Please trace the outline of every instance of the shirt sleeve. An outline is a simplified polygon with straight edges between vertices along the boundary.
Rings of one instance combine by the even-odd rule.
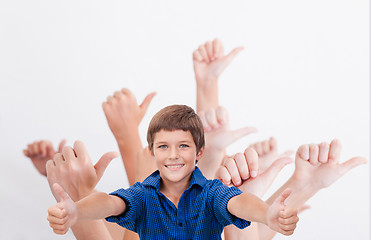
[[[211,201],[212,207],[214,211],[215,216],[221,225],[226,226],[232,224],[241,229],[245,228],[251,224],[251,222],[237,217],[231,214],[227,209],[227,205],[230,199],[235,196],[242,194],[243,192],[236,187],[229,187],[225,185],[219,180],[213,180],[216,181],[212,191],[210,191],[211,195]]]
[[[122,214],[115,216],[111,216],[106,218],[107,221],[116,223],[123,227],[135,232],[136,232],[139,227],[141,217],[145,207],[145,200],[143,188],[142,188],[140,183],[137,183],[127,189],[119,189],[109,194],[120,197],[126,204],[126,210]]]

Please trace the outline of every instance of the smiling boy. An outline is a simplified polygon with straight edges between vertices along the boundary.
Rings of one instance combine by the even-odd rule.
[[[70,198],[57,183],[53,186],[57,194],[61,196],[61,201],[56,205],[49,208],[48,215],[48,221],[56,234],[65,234],[71,226],[80,220],[105,218],[109,221],[115,222],[121,226],[138,233],[141,239],[221,239],[221,234],[224,227],[231,223],[240,228],[246,228],[253,221],[264,223],[274,230],[286,235],[291,235],[295,229],[298,219],[296,210],[286,208],[284,202],[291,192],[286,189],[279,198],[270,206],[251,194],[242,192],[236,187],[229,188],[218,180],[207,180],[196,166],[197,162],[202,156],[205,142],[203,127],[201,121],[192,108],[182,105],[173,105],[160,110],[151,120],[147,134],[148,147],[157,163],[158,170],[153,173],[141,183],[137,182],[128,189],[120,189],[110,194],[102,193],[95,193],[75,203]]]

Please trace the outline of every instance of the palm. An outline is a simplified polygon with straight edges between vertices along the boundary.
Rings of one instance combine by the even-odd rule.
[[[223,56],[209,63],[202,61],[194,61],[194,70],[197,77],[198,75],[199,79],[207,79],[208,77],[217,78],[218,78],[223,71],[227,66],[230,63],[225,60],[227,60],[226,56]]]
[[[324,188],[329,186],[342,176],[342,166],[336,162],[330,162],[321,164],[313,165],[310,162],[303,159],[297,159],[295,165],[295,169],[294,176],[296,179],[300,179],[300,182],[304,182],[311,185],[311,186],[315,186],[319,189]]]
[[[231,132],[227,126],[224,126],[220,128],[209,132],[206,132],[206,140],[207,146],[209,146],[214,149],[219,150],[223,150],[232,142],[231,137],[232,139],[232,134]]]

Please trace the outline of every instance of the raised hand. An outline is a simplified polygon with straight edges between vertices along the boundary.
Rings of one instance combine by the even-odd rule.
[[[292,158],[286,157],[282,157],[275,160],[265,171],[260,171],[260,160],[256,151],[253,148],[249,147],[242,153],[238,153],[231,157],[227,156],[225,157],[222,166],[217,170],[216,178],[220,179],[223,183],[229,186],[234,186],[238,187],[241,191],[245,192],[249,192],[261,198],[267,190],[271,185],[278,174],[286,165],[293,162]]]
[[[205,131],[206,145],[208,148],[219,151],[223,150],[232,143],[245,136],[249,134],[257,132],[257,129],[253,127],[245,127],[240,129],[234,130],[229,130],[229,120],[227,110],[221,106],[219,106],[216,108],[208,109],[207,111],[203,111],[198,114],[204,126]]]
[[[259,167],[261,171],[263,171],[273,164],[273,162],[279,158],[292,156],[291,155],[295,152],[290,150],[280,154],[278,152],[277,143],[276,138],[272,137],[267,140],[255,143],[250,145],[253,149],[255,149],[259,157]]]
[[[346,173],[355,167],[367,162],[365,158],[361,157],[354,157],[343,163],[339,163],[341,148],[341,144],[339,140],[335,139],[329,144],[325,142],[319,144],[306,144],[299,147],[296,153],[295,164],[295,169],[293,174],[288,181],[275,192],[266,202],[270,204],[287,188],[293,189],[291,195],[286,202],[287,206],[300,209],[304,206],[305,202],[315,195],[320,189],[330,186],[333,183]],[[262,239],[273,239],[275,232],[265,228],[263,225],[259,225],[259,233]]]
[[[113,95],[107,97],[107,101],[102,104],[103,109],[107,119],[107,121],[112,132],[116,138],[121,137],[121,135],[126,133],[126,128],[138,128],[139,125],[148,108],[149,105],[153,98],[157,94],[154,92],[148,94],[140,105],[137,104],[136,98],[132,92],[128,88],[124,88],[120,91],[116,91]]]
[[[212,79],[217,79],[224,70],[231,62],[240,51],[243,50],[243,47],[238,47],[234,49],[226,55],[224,53],[224,48],[222,42],[218,39],[214,39],[212,42],[208,41],[204,44],[199,46],[199,48],[194,51],[193,54],[194,72],[195,70],[196,80],[201,84],[207,84],[206,82]]]
[[[77,222],[77,211],[76,204],[57,182],[53,186],[54,191],[60,200],[59,200],[57,204],[53,206],[48,209],[48,215],[47,219],[50,226],[56,234],[64,235],[69,229],[72,226]]]
[[[93,165],[85,146],[82,141],[75,141],[73,149],[67,146],[63,148],[62,153],[55,154],[53,160],[49,160],[46,165],[48,181],[53,194],[56,200],[59,201],[59,195],[54,192],[53,184],[58,183],[69,195],[75,202],[89,195],[93,190],[103,175],[104,172],[111,160],[119,156],[119,154],[115,152],[110,152],[103,155],[97,163]]]
[[[156,93],[149,93],[140,105],[137,104],[135,97],[129,89],[124,88],[120,91],[116,91],[113,96],[109,96],[102,106],[104,111],[110,128],[117,141],[125,168],[128,179],[130,185],[134,184],[136,178],[135,174],[137,154],[143,149],[141,141],[139,136],[138,127],[147,110],[150,103]]]
[[[205,132],[205,149],[204,154],[198,165],[202,171],[206,178],[214,178],[216,171],[220,165],[222,161],[225,154],[225,148],[237,140],[249,134],[258,131],[253,127],[247,127],[235,130],[229,130],[228,123],[229,123],[227,111],[223,107],[219,106],[215,109],[211,109],[198,113],[202,122],[204,126]]]
[[[224,56],[224,49],[220,39],[216,39],[212,42],[208,41],[193,52],[193,57],[194,69],[197,87],[197,112],[203,111],[211,108],[215,108],[219,105],[218,100],[218,79],[221,74],[224,70],[231,62],[238,52],[239,52],[244,48],[240,47],[234,49],[228,54]]]
[[[300,220],[297,216],[297,210],[292,208],[288,208],[285,203],[285,200],[289,197],[291,193],[291,189],[286,189],[273,203],[268,209],[267,224],[271,229],[282,234],[287,235],[292,235],[296,227],[296,223]]]
[[[53,146],[51,142],[47,140],[43,140],[39,141],[36,141],[30,144],[28,144],[27,149],[23,150],[25,156],[31,159],[32,162],[40,174],[46,176],[46,162],[51,159],[53,159],[54,155],[58,152],[61,152],[66,142],[67,141],[63,140],[60,142],[57,152],[53,147]]]
[[[324,142],[320,144],[307,144],[299,147],[296,154],[295,165],[295,170],[292,177],[293,179],[299,186],[306,187],[310,186],[310,188],[316,191],[322,188],[328,187],[346,173],[355,167],[367,162],[365,158],[361,157],[354,157],[343,163],[339,163],[341,150],[341,144],[338,139],[334,139],[330,144]]]

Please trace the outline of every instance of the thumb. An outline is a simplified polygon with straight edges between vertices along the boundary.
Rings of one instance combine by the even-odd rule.
[[[254,127],[247,127],[243,128],[231,131],[229,133],[226,137],[226,146],[227,146],[241,138],[252,133],[256,133],[258,130]]]
[[[362,164],[366,164],[367,162],[366,158],[362,157],[353,157],[347,161],[341,164],[340,163],[341,169],[341,173],[344,174],[346,173],[350,170]]]
[[[105,153],[98,161],[95,165],[94,168],[95,168],[98,179],[98,180],[102,177],[104,172],[106,169],[108,165],[112,160],[113,159],[119,156],[119,153],[115,152],[107,152],[109,153]]]
[[[58,152],[61,153],[64,146],[65,146],[66,142],[66,141],[64,138],[60,143],[58,148]]]
[[[143,116],[144,114],[147,110],[149,105],[153,98],[157,93],[155,92],[150,93],[148,94],[140,105],[141,106],[139,106],[142,110]]]
[[[225,56],[226,64],[227,65],[235,58],[238,53],[244,49],[243,47],[238,47],[234,49],[231,52]]]
[[[288,157],[283,157],[274,161],[261,175],[265,181],[264,180],[265,184],[264,188],[268,189],[271,185],[276,177],[285,166],[294,162],[292,158]]]
[[[60,201],[59,202],[70,199],[69,195],[65,192],[63,188],[57,183],[54,183],[53,186],[53,188],[55,192],[59,197]]]
[[[298,209],[298,214],[299,214],[306,210],[311,209],[311,206],[307,205],[304,205],[299,208]]]
[[[291,193],[291,189],[290,188],[286,188],[288,189],[285,189],[282,193],[276,200],[279,204],[285,205],[285,200],[289,197]]]
[[[289,151],[286,151],[280,154],[279,157],[279,158],[286,157],[291,157],[289,156],[294,155],[295,151],[291,150],[287,150]]]

